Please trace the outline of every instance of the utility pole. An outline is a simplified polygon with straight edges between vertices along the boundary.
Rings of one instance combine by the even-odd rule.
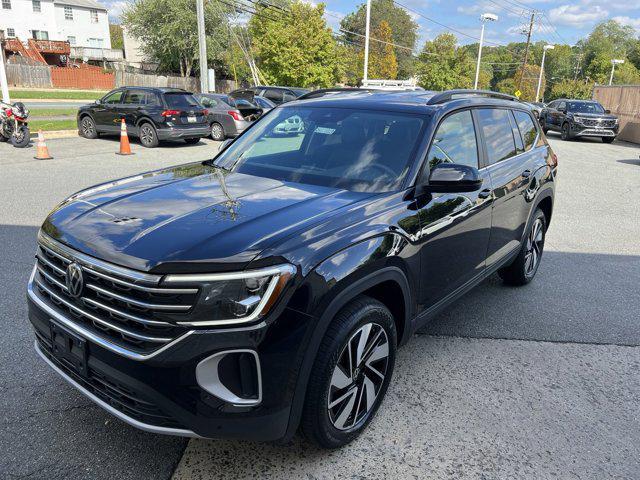
[[[209,90],[208,85],[208,69],[207,58],[206,37],[204,15],[204,0],[196,0],[197,27],[198,33],[199,52],[200,80],[201,93],[208,93]]]
[[[522,89],[522,84],[524,77],[525,72],[527,63],[533,27],[534,25],[536,11],[532,11],[528,30],[525,54],[523,62],[522,73],[518,85],[518,90]]]
[[[8,84],[6,73],[4,51],[3,38],[0,38],[0,86],[2,97],[2,101],[6,103],[10,103],[10,99],[9,95]]]
[[[624,60],[618,59],[612,59],[611,61],[612,67],[608,85],[611,86],[612,84],[615,69],[615,65],[618,64],[624,64]]]
[[[371,4],[371,0],[367,0],[366,9],[366,15],[365,38],[364,65],[363,82],[364,83],[368,81],[368,71],[369,49],[370,26]]]
[[[535,99],[535,102],[538,102],[541,86],[544,69],[544,66],[546,54],[547,50],[555,49],[554,45],[548,44],[543,47],[543,54],[541,64],[541,68],[539,73],[539,77],[537,87]]]
[[[477,60],[477,64],[474,85],[474,89],[477,90],[478,86],[480,65],[481,63],[482,50],[484,38],[485,25],[486,21],[498,21],[498,16],[494,14],[489,13],[485,13],[481,15],[480,19],[482,23],[480,40]]]
[[[582,60],[582,56],[583,56],[581,53],[577,55],[576,64],[574,71],[574,76],[573,80],[576,81],[577,79],[580,68],[580,64]]]

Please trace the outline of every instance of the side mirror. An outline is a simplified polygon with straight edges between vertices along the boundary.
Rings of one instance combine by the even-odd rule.
[[[477,191],[481,186],[483,181],[477,168],[465,165],[444,163],[438,165],[432,169],[429,178],[429,184],[425,186],[427,191],[435,193],[464,192],[470,192]]]
[[[611,110],[607,109],[605,109],[605,114],[611,114]]]
[[[97,99],[93,102],[98,105],[102,103],[102,100],[101,99]]]
[[[561,113],[566,114],[567,112],[566,108],[562,109],[557,110]]]
[[[232,141],[232,139],[227,139],[225,140],[219,144],[218,149],[219,152],[221,152],[227,148]]]

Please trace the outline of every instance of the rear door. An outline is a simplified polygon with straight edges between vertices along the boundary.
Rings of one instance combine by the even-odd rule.
[[[427,309],[435,305],[469,282],[483,274],[491,227],[491,179],[487,171],[479,170],[484,183],[478,191],[459,193],[440,193],[427,196],[423,204],[418,204],[420,222],[421,292],[420,305]],[[426,180],[432,168],[441,163],[452,163],[478,167],[481,154],[478,142],[479,134],[471,109],[451,113],[440,122],[427,155],[426,163],[423,169],[421,182]]]
[[[490,175],[492,183],[492,194],[494,199],[492,217],[491,234],[487,256],[487,267],[489,268],[519,248],[521,239],[528,216],[529,207],[525,194],[534,170],[530,146],[528,151],[524,151],[524,143],[511,110],[504,108],[479,108],[477,112],[483,139],[485,163],[483,170]]]
[[[106,132],[117,132],[120,127],[118,124],[120,118],[118,109],[121,105],[125,91],[122,88],[109,94],[102,99],[101,103],[96,105],[94,109],[94,118],[98,130]]]
[[[207,119],[204,113],[204,109],[192,94],[187,92],[165,92],[163,95],[168,110],[172,110],[176,112],[173,116],[173,122],[177,125],[183,126],[194,125],[202,126],[203,124],[207,124]]]
[[[128,132],[137,136],[138,132],[137,121],[146,102],[147,92],[143,90],[129,89],[125,92],[121,105],[117,108],[121,116],[120,118],[124,118],[126,123]]]

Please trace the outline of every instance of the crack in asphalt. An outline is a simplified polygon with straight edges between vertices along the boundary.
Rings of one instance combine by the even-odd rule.
[[[502,337],[496,336],[477,336],[469,335],[465,336],[461,335],[442,335],[426,333],[415,333],[415,337],[451,338],[464,339],[483,339],[501,341],[517,341],[537,343],[547,343],[573,345],[585,345],[608,346],[635,348],[640,347],[640,344],[626,344],[606,342],[593,342],[574,340],[535,339],[529,338]]]

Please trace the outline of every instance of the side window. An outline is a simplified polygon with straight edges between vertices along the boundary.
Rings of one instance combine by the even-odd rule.
[[[281,104],[283,101],[283,95],[282,91],[278,90],[265,90],[264,95],[266,98],[277,104]]]
[[[524,112],[520,111],[513,111],[519,131],[522,137],[524,143],[525,151],[529,150],[533,147],[535,140],[537,136],[537,129],[530,115]]]
[[[558,110],[565,110],[566,108],[566,102],[560,102],[556,108]]]
[[[509,117],[515,142],[517,155],[525,151],[524,144],[514,117],[513,115],[513,111],[511,111]]]
[[[216,101],[208,97],[202,96],[204,97],[199,97],[198,99],[203,106],[209,108],[213,107],[216,105]]]
[[[488,159],[488,164],[494,164],[500,161],[510,158],[516,154],[516,150],[512,127],[509,119],[510,111],[503,109],[487,108],[479,109],[478,112],[480,118],[481,128],[485,141]]]
[[[117,104],[121,103],[123,93],[122,89],[111,94],[110,94],[103,98],[102,103],[109,104]]]
[[[152,92],[147,92],[146,94],[145,103],[150,106],[161,106],[161,103],[159,98],[158,95]]]
[[[549,103],[547,106],[548,109],[556,109],[557,105],[557,102],[554,101],[554,102]]]
[[[475,130],[471,111],[468,110],[452,114],[445,118],[439,126],[436,132],[428,153],[427,158],[429,170],[441,163],[452,163],[466,165],[478,168],[478,154]]]
[[[126,94],[124,99],[123,104],[130,105],[140,105],[145,103],[145,92],[141,91],[132,90],[128,90]]]
[[[286,102],[296,100],[297,97],[291,92],[285,91],[283,95],[283,101]]]

